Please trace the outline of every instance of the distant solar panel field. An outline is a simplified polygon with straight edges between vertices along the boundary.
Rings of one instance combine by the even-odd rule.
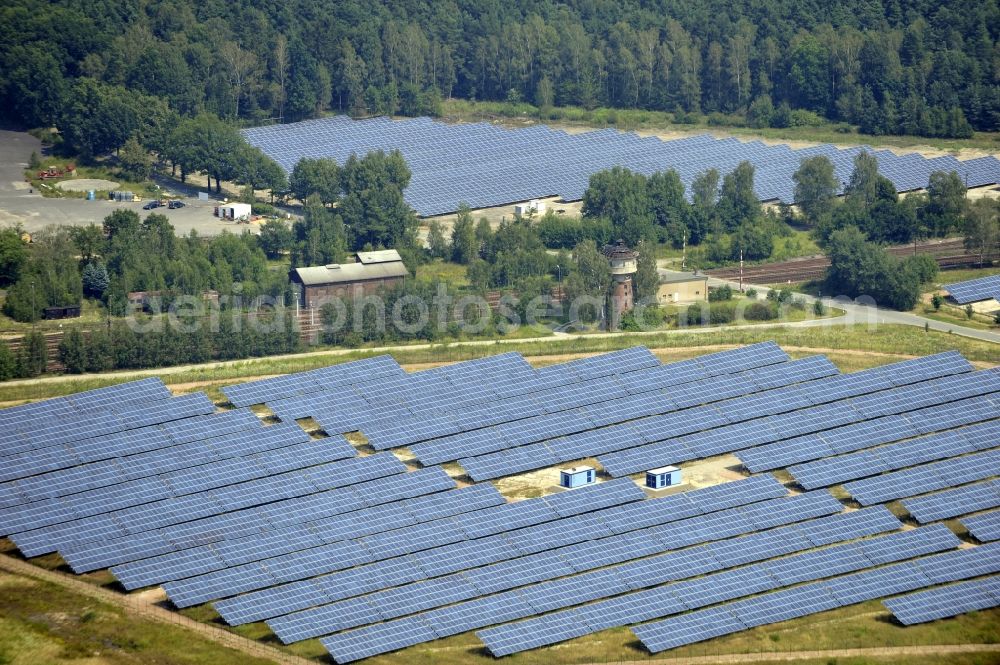
[[[792,176],[803,159],[823,154],[833,162],[836,178],[843,184],[849,180],[857,154],[866,149],[877,157],[880,173],[892,181],[899,192],[925,188],[933,171],[956,171],[969,188],[1000,182],[1000,161],[991,156],[964,161],[948,156],[929,159],[917,154],[897,155],[889,151],[863,147],[839,148],[830,144],[801,149],[701,134],[669,141],[608,128],[574,135],[542,125],[512,130],[487,123],[450,124],[426,118],[395,120],[384,117],[360,120],[337,115],[328,118],[242,130],[246,139],[290,172],[301,158],[333,158],[342,164],[352,153],[361,156],[374,150],[400,150],[412,170],[412,181],[404,193],[408,203],[423,217],[455,212],[463,201],[475,210],[555,195],[565,201],[581,200],[592,174],[618,165],[646,175],[669,169],[677,170],[690,195],[690,185],[697,175],[713,167],[724,175],[746,160],[756,166],[755,190],[761,201],[795,202]]]

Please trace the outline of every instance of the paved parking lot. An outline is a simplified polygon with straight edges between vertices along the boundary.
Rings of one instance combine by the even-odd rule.
[[[41,146],[38,140],[26,133],[0,130],[0,226],[11,226],[18,223],[29,233],[36,232],[48,225],[86,225],[92,223],[100,224],[104,217],[119,208],[131,209],[144,216],[151,212],[141,209],[148,201],[124,203],[100,200],[44,198],[37,191],[31,192],[23,175],[32,151],[41,152]],[[232,222],[223,222],[213,216],[213,207],[218,203],[213,199],[202,201],[188,195],[182,199],[186,204],[184,208],[169,210],[161,206],[154,211],[168,217],[178,235],[187,235],[192,229],[202,236],[216,235],[227,229],[237,233],[248,229],[256,233],[257,225],[238,225]]]

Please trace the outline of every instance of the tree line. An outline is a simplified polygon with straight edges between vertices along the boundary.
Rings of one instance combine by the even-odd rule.
[[[506,3],[392,2],[322,4],[314,0],[267,4],[220,1],[160,0],[139,4],[10,1],[0,8],[0,89],[10,103],[1,110],[7,118],[32,126],[63,126],[82,143],[104,143],[102,128],[80,112],[109,105],[108,117],[169,109],[187,118],[206,112],[225,119],[251,122],[299,120],[333,110],[354,114],[439,114],[441,99],[529,101],[544,111],[556,105],[650,109],[674,112],[680,122],[693,113],[736,114],[756,126],[810,124],[822,118],[859,125],[863,132],[963,137],[1000,127],[1000,93],[995,64],[1000,8],[991,2],[871,0],[838,0],[832,3],[722,2],[646,3],[634,0],[612,3],[514,0]]]
[[[102,301],[114,316],[124,315],[129,307],[128,293],[145,292],[154,296],[166,307],[180,295],[200,296],[212,291],[230,298],[236,291],[247,305],[260,296],[283,298],[288,287],[286,273],[269,270],[264,252],[253,235],[246,233],[238,236],[227,232],[205,239],[193,234],[179,238],[165,216],[154,213],[142,219],[133,211],[120,208],[105,218],[101,226],[49,227],[33,236],[30,245],[22,242],[16,229],[0,230],[0,238],[16,238],[20,251],[15,255],[16,268],[9,263],[4,285],[9,285],[3,307],[4,314],[22,322],[39,320],[45,307],[79,305],[84,296]]]

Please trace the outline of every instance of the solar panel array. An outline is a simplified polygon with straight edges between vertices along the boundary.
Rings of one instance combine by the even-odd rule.
[[[1000,511],[992,511],[961,519],[962,522],[970,532],[973,537],[982,542],[1000,541]]]
[[[493,655],[501,656],[595,632],[611,626],[633,624],[748,596],[754,596],[750,601],[732,604],[728,607],[746,607],[747,617],[754,617],[752,621],[740,621],[731,625],[737,630],[794,617],[788,613],[800,604],[792,599],[806,599],[810,596],[799,591],[806,587],[794,587],[778,594],[759,596],[753,595],[807,581],[815,580],[957,547],[959,541],[944,527],[926,527],[918,531],[877,536],[869,540],[834,545],[823,549],[790,554],[773,560],[769,554],[763,554],[763,561],[684,581],[678,581],[521,622],[479,631],[478,635]],[[821,611],[836,606],[820,603],[814,611]],[[812,600],[807,600],[806,607],[813,607]]]
[[[874,599],[927,587],[937,583],[960,580],[1000,571],[1000,549],[995,545],[987,545],[971,550],[956,550],[834,578],[828,581],[817,581],[723,605],[695,611],[633,628],[633,632],[648,650],[653,653],[740,631]],[[995,589],[994,578],[986,578],[986,586],[976,590]],[[903,613],[904,603],[895,604],[899,599],[885,602],[891,609],[897,605]],[[936,592],[936,599],[942,600],[952,595]]]
[[[707,506],[703,512],[689,503],[684,513],[673,510],[685,502],[660,500],[620,505],[538,525],[498,531],[502,538],[487,537],[455,547],[433,549],[417,555],[402,578],[398,561],[380,566],[390,574],[378,574],[378,567],[366,570],[367,579],[379,578],[362,589],[353,584],[343,585],[344,574],[315,580],[327,595],[344,602],[317,603],[317,608],[283,597],[264,607],[258,598],[238,598],[215,605],[227,621],[242,622],[261,618],[280,617],[270,624],[286,642],[334,631],[323,627],[338,618],[343,607],[372,602],[380,608],[379,616],[386,619],[387,605],[397,605],[393,616],[406,615],[413,605],[382,601],[403,595],[419,600],[424,610],[437,606],[429,589],[449,588],[453,602],[549,580],[752,530],[748,517],[774,510],[771,524],[782,524],[839,511],[839,506],[826,495],[781,500],[774,497],[785,490],[771,480],[762,478],[730,487],[713,506],[736,504],[717,513]],[[698,501],[710,501],[711,494],[701,494]],[[363,602],[350,598],[367,593]],[[726,519],[734,523],[719,528]],[[577,527],[591,527],[589,533]]]
[[[1000,507],[1000,480],[980,483],[975,483],[902,501],[903,506],[919,523],[924,523],[961,516],[990,508]]]
[[[779,527],[772,530],[745,535],[755,527],[747,525],[718,530],[714,533],[657,547],[656,534],[666,543],[673,535],[683,532],[685,519],[671,524],[669,531],[651,530],[649,535],[636,533],[630,546],[609,548],[600,540],[585,549],[586,557],[579,558],[580,547],[565,551],[570,568],[544,576],[534,575],[509,583],[495,581],[491,570],[469,578],[477,587],[483,580],[489,584],[481,598],[434,609],[435,602],[400,608],[391,601],[392,595],[373,595],[366,597],[382,616],[388,611],[396,616],[422,610],[416,617],[393,619],[386,624],[369,626],[324,639],[324,643],[339,661],[383,652],[385,646],[372,637],[379,635],[389,626],[402,627],[415,620],[426,621],[439,637],[465,631],[662,584],[847,539],[896,530],[901,524],[884,509],[814,518],[840,510],[836,505],[823,509],[813,504],[820,494],[803,501],[806,495],[771,499],[747,506],[742,512],[723,511],[714,515],[716,525],[726,524],[745,514],[761,516],[775,512],[781,516],[760,528]],[[294,638],[307,627],[330,620],[320,608],[268,622],[280,635]],[[355,615],[351,620],[359,626],[366,620]],[[335,615],[343,622],[342,613]]]
[[[1000,371],[989,370],[967,374],[956,374],[945,358],[932,356],[926,359],[925,376],[918,380],[904,376],[890,377],[886,367],[809,383],[721,404],[727,408],[715,413],[706,409],[697,413],[706,415],[706,424],[681,424],[656,442],[598,456],[598,461],[613,476],[632,474],[643,470],[703,457],[748,449],[843,426],[859,424],[874,418],[911,412],[972,397],[991,394],[1000,390]],[[838,397],[831,396],[825,389],[832,384],[838,384]]]
[[[928,590],[883,601],[883,603],[902,624],[911,625],[954,616],[963,613],[1000,606],[1000,576],[994,575],[982,579],[963,582]]]
[[[846,481],[874,476],[880,473],[918,465],[922,463],[954,457],[993,447],[1000,438],[1000,420],[991,420],[959,429],[946,431],[858,452],[835,456],[801,465],[789,466],[788,470],[799,484],[808,489],[832,486]],[[963,423],[1000,417],[1000,405],[996,399],[978,397],[962,401],[956,411]]]
[[[1000,274],[944,285],[942,288],[948,292],[950,296],[960,304],[972,303],[991,299],[1000,301]]]
[[[610,627],[667,618],[686,641],[846,604],[990,573],[1000,533],[1000,369],[977,371],[954,351],[841,376],[822,355],[794,360],[770,342],[662,365],[644,346],[534,369],[518,353],[503,354],[408,374],[387,355],[223,389],[234,410],[218,413],[201,393],[172,399],[160,382],[146,381],[0,412],[8,432],[0,475],[0,527],[27,557],[58,551],[76,573],[108,568],[128,590],[161,583],[177,607],[211,602],[232,625],[264,620],[285,643],[318,637],[340,662],[476,629],[494,654],[512,653]],[[787,469],[808,492],[792,495],[769,474],[652,499],[624,476],[571,491],[510,503],[486,480],[595,456],[612,477],[735,451],[749,470]],[[951,559],[926,555],[955,547],[958,541],[942,523],[895,533],[902,524],[881,504],[897,498],[921,525],[958,517],[978,544]],[[77,416],[85,423],[51,443],[34,433],[37,418],[66,422]],[[822,488],[842,485],[865,508],[849,511]],[[457,460],[475,484],[461,488],[439,464]],[[362,431],[375,454],[360,453],[341,433]],[[314,417],[329,436],[309,435],[292,420]],[[412,471],[390,449],[406,446],[423,467]],[[265,404],[281,422],[267,426],[247,406]]]
[[[351,154],[363,155],[373,150],[400,150],[412,172],[412,179],[404,194],[408,203],[421,215],[428,216],[456,211],[463,202],[476,209],[553,195],[567,201],[582,199],[590,174],[619,165],[646,175],[675,168],[688,191],[697,175],[711,168],[727,174],[745,159],[755,165],[755,190],[760,200],[794,201],[793,175],[803,159],[820,155],[831,159],[838,183],[848,183],[856,155],[865,149],[878,159],[880,173],[893,182],[899,192],[925,188],[933,171],[955,171],[971,187],[1000,182],[1000,161],[990,156],[962,162],[950,156],[926,159],[916,153],[901,156],[868,147],[839,148],[830,144],[795,150],[786,145],[766,145],[758,141],[742,142],[734,138],[719,139],[707,134],[668,141],[610,129],[572,134],[542,125],[513,130],[485,123],[449,124],[422,118],[395,121],[385,117],[354,121],[342,115],[328,118],[242,130],[247,140],[281,165],[289,174],[301,157],[333,157],[342,165]]]

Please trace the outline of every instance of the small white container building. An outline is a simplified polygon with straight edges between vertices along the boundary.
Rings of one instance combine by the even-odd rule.
[[[520,216],[527,216],[530,214],[539,215],[543,215],[545,211],[545,203],[540,200],[534,199],[529,201],[514,205],[514,214]]]
[[[666,466],[646,471],[646,487],[652,489],[661,489],[682,484],[682,472],[677,466]]]
[[[251,216],[252,209],[250,204],[238,202],[221,204],[215,208],[215,212],[216,216],[225,219],[230,219],[234,220],[248,218]]]
[[[567,469],[561,470],[560,475],[560,486],[567,488],[574,488],[596,483],[596,473],[592,466],[580,466]]]

